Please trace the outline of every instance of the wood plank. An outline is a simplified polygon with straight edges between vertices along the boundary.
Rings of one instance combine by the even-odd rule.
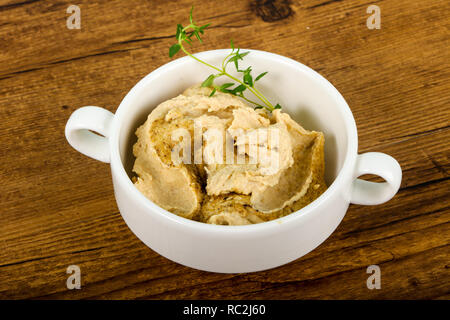
[[[205,44],[192,48],[197,51],[228,47],[229,38],[242,47],[270,51],[295,59],[317,70],[333,83],[349,103],[358,126],[360,152],[376,151],[390,154],[398,160],[404,170],[401,190],[393,200],[378,207],[351,206],[341,225],[325,243],[306,256],[280,268],[252,274],[226,275],[198,271],[175,264],[147,248],[128,229],[117,210],[108,166],[78,154],[64,141],[64,125],[71,112],[82,105],[98,105],[114,112],[123,97],[136,82],[157,67],[170,61],[167,52],[173,41],[175,23],[185,22],[192,1],[78,1],[82,14],[82,30],[66,29],[67,3],[52,1],[9,1],[0,1],[0,180],[0,298],[102,298],[139,299],[202,298],[271,298],[447,299],[450,288],[448,265],[449,247],[449,171],[450,67],[447,1],[371,1],[367,0],[243,1],[194,2],[198,22],[214,22],[205,37]],[[66,290],[66,267],[71,264],[81,265],[83,274],[83,290]],[[382,30],[368,30],[365,25],[369,4],[379,4],[382,14]],[[382,290],[368,290],[366,269],[369,264],[379,264],[382,271]]]
[[[69,215],[66,219],[59,219],[67,215],[65,211],[48,212],[40,217],[21,217],[26,221],[32,219],[33,224],[47,229],[33,229],[20,233],[23,221],[19,219],[16,224],[10,223],[8,229],[1,233],[1,240],[5,247],[0,254],[0,271],[0,283],[12,286],[12,292],[21,292],[27,298],[29,293],[55,298],[86,297],[113,298],[135,298],[167,292],[169,298],[183,298],[186,293],[201,299],[191,292],[192,286],[199,287],[204,284],[208,289],[212,282],[221,282],[225,280],[243,282],[243,290],[254,290],[247,282],[253,283],[257,288],[265,285],[264,279],[275,279],[279,281],[288,281],[293,278],[302,281],[321,278],[372,264],[377,264],[448,244],[449,201],[448,194],[449,180],[443,180],[423,187],[419,182],[416,186],[403,188],[397,196],[399,200],[375,207],[352,206],[343,222],[330,239],[308,255],[284,267],[238,278],[217,274],[202,272],[180,266],[161,257],[147,248],[132,235],[118,214],[96,215],[92,204],[88,203],[76,213],[80,216],[74,222]],[[87,290],[72,292],[65,289],[65,270],[70,258],[70,264],[82,265]],[[22,287],[36,278],[37,273],[23,274],[24,266],[37,272],[42,282],[54,284],[41,289],[40,281],[36,283],[36,288]],[[418,193],[425,199],[416,203]],[[448,237],[433,237],[437,232]],[[104,207],[106,203],[100,202],[98,209]],[[76,233],[72,232],[74,224],[78,228]],[[435,167],[430,167],[428,171],[434,171]],[[426,136],[418,139],[430,139]],[[433,150],[437,154],[442,150]],[[412,242],[418,244],[410,246]],[[8,297],[8,290],[4,294]]]

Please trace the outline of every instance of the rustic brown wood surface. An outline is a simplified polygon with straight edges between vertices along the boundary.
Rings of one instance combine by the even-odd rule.
[[[182,299],[198,298],[257,299],[387,299],[449,299],[450,291],[449,129],[450,109],[449,1],[445,0],[343,0],[150,1],[138,0],[74,1],[1,0],[0,5],[0,204],[0,298],[79,299]],[[230,37],[242,47],[271,51],[297,60],[317,70],[331,81],[348,101],[357,122],[359,134],[359,152],[380,151],[394,156],[403,167],[403,181],[398,195],[388,203],[377,206],[352,206],[334,234],[313,252],[283,267],[258,273],[226,275],[193,270],[170,261],[149,249],[135,237],[122,220],[115,203],[109,166],[81,155],[70,147],[64,138],[64,126],[71,112],[84,105],[99,105],[114,112],[123,97],[138,80],[169,60],[168,49],[173,42],[175,23],[185,23],[193,1],[198,22],[214,22],[202,45],[195,47],[196,51],[228,47]],[[80,265],[82,273],[82,290],[68,290],[66,268],[72,264]],[[368,291],[366,267],[379,264],[382,272],[382,289]],[[81,9],[81,30],[70,30],[66,27],[67,7],[76,3]],[[381,30],[368,30],[366,9],[371,3],[381,7]]]

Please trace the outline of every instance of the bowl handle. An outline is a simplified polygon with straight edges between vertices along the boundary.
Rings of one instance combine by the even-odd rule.
[[[110,155],[108,138],[110,134],[110,128],[115,115],[107,110],[99,107],[91,106],[87,106],[75,110],[67,121],[65,129],[65,136],[70,145],[79,152],[92,158],[106,163],[110,163]]]
[[[354,204],[369,205],[374,205],[381,204],[391,199],[397,192],[400,186],[402,175],[402,171],[398,162],[392,157],[386,154],[377,152],[370,152],[358,155],[355,168],[353,185],[350,202]],[[386,182],[381,183],[371,182],[356,178],[364,174],[374,174],[383,178]]]

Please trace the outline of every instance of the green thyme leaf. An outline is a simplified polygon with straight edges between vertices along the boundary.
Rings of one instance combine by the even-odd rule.
[[[225,92],[224,90],[234,85],[234,83],[226,83],[224,84],[219,87],[219,91]]]
[[[215,75],[212,74],[210,75],[205,79],[201,85],[201,87],[208,87],[212,86],[215,78]]]
[[[243,84],[242,84],[238,86],[231,91],[235,94],[241,93],[247,89],[247,87]]]
[[[195,31],[194,30],[194,34],[199,41],[201,44],[202,42],[202,40],[199,34],[199,32]]]
[[[183,39],[182,38],[182,34],[184,33],[183,28],[184,27],[180,24],[177,24],[176,36],[175,36],[177,40]]]
[[[205,30],[210,24],[198,26],[193,19],[193,12],[194,6],[192,6],[189,16],[189,23],[186,27],[177,23],[176,35],[177,43],[173,45],[169,48],[169,56],[172,57],[181,50],[187,55],[199,62],[215,70],[218,73],[209,75],[201,84],[202,87],[213,87],[210,96],[212,96],[218,91],[228,93],[239,97],[255,105],[255,109],[259,109],[264,108],[271,112],[276,109],[280,109],[281,105],[277,103],[274,107],[263,94],[254,86],[256,81],[260,80],[268,72],[263,72],[253,79],[251,66],[244,70],[239,70],[239,61],[241,61],[251,52],[241,52],[239,47],[236,50],[233,40],[230,40],[231,52],[223,59],[220,67],[215,66],[192,55],[185,47],[186,43],[191,45],[195,39],[202,43],[201,35],[203,35]],[[214,86],[214,79],[225,76],[235,81],[232,83],[226,83],[219,86]],[[233,63],[242,80],[238,77],[234,76],[227,72],[227,67],[229,63]],[[247,89],[259,100],[255,102],[243,95]],[[232,85],[237,87],[231,89]]]
[[[211,25],[210,23],[207,24],[202,26],[197,30],[202,34],[204,33],[204,29],[205,29]]]
[[[255,82],[259,80],[269,72],[264,72],[260,74],[255,78]]]
[[[250,52],[239,53],[240,49],[238,48],[236,53],[235,53],[229,58],[228,62],[234,62],[236,69],[238,72],[242,70],[239,70],[239,66],[238,62],[239,60],[243,60],[244,57],[250,53]]]
[[[244,83],[250,85],[248,86],[253,87],[253,79],[251,75],[249,74],[245,74],[243,80],[244,78]]]
[[[244,57],[250,53],[251,52],[246,51],[248,52],[244,52],[240,54],[238,54],[240,60],[243,60]]]
[[[177,43],[177,44],[172,45],[169,50],[169,56],[172,57],[178,52],[181,48],[180,44]]]
[[[190,24],[194,25],[193,19],[193,15],[194,5],[192,5],[190,12],[189,18],[190,22]]]

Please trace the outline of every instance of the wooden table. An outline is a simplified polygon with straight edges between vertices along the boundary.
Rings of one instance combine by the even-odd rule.
[[[313,252],[283,267],[258,273],[227,275],[198,271],[173,263],[149,249],[134,236],[122,220],[115,203],[109,166],[83,156],[70,147],[64,138],[64,126],[70,114],[82,105],[99,105],[114,112],[124,96],[140,78],[169,61],[168,48],[173,43],[176,23],[186,23],[192,1],[118,1],[73,1],[1,0],[0,5],[0,117],[1,169],[0,194],[0,298],[101,299],[188,299],[193,298],[264,299],[398,299],[450,299],[449,129],[450,109],[449,5],[447,0],[381,1],[360,0],[250,1],[195,1],[195,16],[200,23],[214,23],[196,51],[228,47],[230,37],[238,46],[269,51],[295,59],[317,70],[332,82],[348,101],[357,122],[360,142],[359,152],[376,151],[388,153],[399,160],[403,170],[403,181],[398,195],[386,204],[371,207],[352,205],[343,221],[334,234]],[[68,265],[79,265],[82,273],[82,290],[67,290]],[[381,269],[381,290],[369,290],[366,285],[368,265],[379,265]],[[68,30],[66,7],[76,3],[81,9],[81,29]],[[367,6],[377,4],[381,10],[381,30],[366,27]]]

